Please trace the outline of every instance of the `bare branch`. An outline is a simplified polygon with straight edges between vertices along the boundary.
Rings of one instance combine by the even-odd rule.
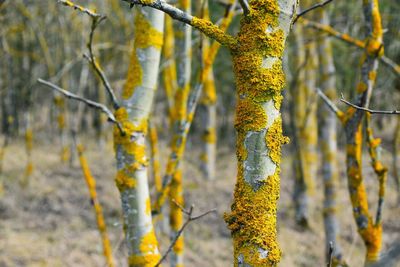
[[[340,109],[322,92],[319,88],[317,88],[317,92],[318,94],[330,109],[337,115],[341,113]]]
[[[239,2],[243,10],[244,15],[247,16],[249,13],[250,15],[250,8],[249,4],[247,0],[239,0]]]
[[[188,224],[193,221],[197,220],[211,213],[216,212],[216,209],[212,209],[205,212],[197,216],[193,216],[194,207],[193,203],[191,206],[188,211],[180,205],[174,200],[172,201],[180,208],[182,212],[188,216],[187,220],[185,222],[182,226],[177,233],[175,237],[169,246],[167,250],[159,261],[155,266],[156,267],[160,266],[161,264],[166,258],[171,251],[174,246]]]
[[[302,18],[302,20],[301,20],[305,25],[326,33],[334,37],[351,45],[358,47],[362,49],[365,49],[365,42],[350,36],[350,35],[343,33],[339,32],[329,25],[325,25],[314,21],[312,21]],[[384,65],[390,69],[393,73],[399,77],[400,75],[400,66],[393,61],[393,60],[389,58],[384,55],[382,55],[379,59]]]
[[[97,19],[103,17],[102,15],[98,14],[91,10],[83,7],[72,2],[73,1],[65,0],[58,0],[58,3],[60,3],[66,6],[68,6],[87,14],[88,15],[94,19]]]
[[[362,111],[368,112],[372,114],[378,114],[395,115],[400,115],[400,110],[375,110],[364,107],[361,107],[354,104],[344,99],[343,94],[342,95],[340,101],[341,101],[346,104],[352,107]]]
[[[329,243],[329,252],[327,253],[329,253],[328,257],[329,255],[328,259],[329,257],[329,262],[327,263],[327,267],[332,267],[333,262],[334,248],[333,243],[331,240]]]
[[[190,25],[199,30],[207,36],[232,49],[236,47],[237,42],[234,37],[226,33],[217,26],[210,21],[193,16],[167,3],[163,0],[146,1],[142,0],[121,0],[129,3],[132,8],[135,5],[147,6],[162,11],[170,16],[174,19]]]
[[[62,94],[66,97],[70,99],[73,99],[84,103],[89,106],[97,109],[101,111],[107,115],[109,121],[114,122],[124,135],[124,131],[121,124],[118,122],[112,112],[104,105],[85,98],[81,97],[61,88],[56,85],[52,83],[42,79],[38,79],[38,82],[45,85],[58,92]]]
[[[75,4],[70,1],[66,0],[59,0],[58,2],[67,6],[73,7],[73,8],[78,10],[87,14],[91,17],[92,21],[91,30],[89,36],[89,40],[87,46],[89,51],[89,55],[83,55],[89,62],[92,66],[95,71],[100,78],[110,98],[114,108],[118,109],[120,105],[119,104],[114,92],[110,84],[99,63],[97,62],[93,52],[93,39],[94,33],[97,27],[100,23],[106,19],[106,16],[95,13],[88,9]]]
[[[304,10],[297,14],[297,15],[293,21],[293,24],[295,24],[299,17],[303,16],[309,12],[315,9],[323,7],[333,1],[334,0],[325,0],[324,2],[318,3],[314,5],[309,8]]]

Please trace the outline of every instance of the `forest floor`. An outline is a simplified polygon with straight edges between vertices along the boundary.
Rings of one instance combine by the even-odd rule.
[[[23,142],[13,142],[6,151],[1,179],[4,183],[4,189],[0,199],[0,267],[29,266],[105,266],[100,239],[97,230],[94,214],[89,201],[87,189],[77,160],[71,166],[61,164],[58,154],[59,146],[52,144],[36,144],[33,153],[35,169],[27,187],[21,187],[19,182],[23,176],[26,156]],[[218,209],[216,213],[191,223],[185,231],[185,266],[232,266],[232,247],[230,234],[223,219],[224,212],[229,211],[233,193],[236,171],[236,162],[234,150],[219,149],[217,167],[217,178],[213,181],[205,181],[197,169],[199,150],[192,147],[188,152],[184,164],[185,199],[188,205],[195,204],[195,212],[199,213],[214,208]],[[321,178],[317,182],[316,189],[311,200],[311,229],[304,231],[295,226],[293,208],[291,197],[293,176],[291,170],[291,160],[288,152],[284,152],[281,194],[279,209],[279,239],[283,253],[281,266],[326,266],[324,262],[324,235],[322,217],[322,191]],[[106,146],[103,150],[99,149],[96,143],[85,139],[87,148],[86,155],[93,174],[97,181],[98,194],[103,207],[114,254],[119,266],[126,266],[126,253],[123,243],[119,195],[114,183],[115,166],[111,145]],[[340,154],[340,189],[337,196],[339,206],[338,215],[341,227],[340,241],[344,252],[344,257],[351,267],[363,266],[364,254],[364,247],[357,233],[351,210],[344,172],[344,157]],[[400,239],[400,208],[396,203],[396,195],[392,178],[389,177],[387,196],[383,213],[384,231],[383,242],[385,251],[392,242]],[[369,160],[365,154],[365,172],[367,187],[370,196],[371,210],[375,215],[377,189],[375,177],[368,163]],[[162,253],[169,244],[167,232],[157,231]],[[164,148],[163,155],[168,152]],[[386,155],[389,163],[390,155]]]

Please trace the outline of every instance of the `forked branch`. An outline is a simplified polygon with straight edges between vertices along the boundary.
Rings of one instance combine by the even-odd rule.
[[[166,258],[171,251],[174,246],[188,224],[193,221],[197,220],[208,215],[208,214],[216,212],[216,209],[212,209],[205,212],[199,215],[195,216],[193,216],[194,207],[193,203],[191,206],[188,211],[173,199],[172,201],[177,205],[186,216],[187,214],[187,219],[177,233],[175,237],[169,246],[167,250],[159,261],[155,266],[156,267],[160,266],[161,264]]]
[[[333,112],[339,117],[342,112],[325,94],[318,88],[317,87],[317,92],[318,94],[325,103],[329,108],[332,112]]]

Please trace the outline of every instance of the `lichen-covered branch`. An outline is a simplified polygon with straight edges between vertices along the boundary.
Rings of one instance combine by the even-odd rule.
[[[353,214],[359,234],[363,240],[366,247],[366,266],[379,260],[382,243],[382,223],[374,221],[368,207],[367,195],[362,172],[362,143],[363,139],[362,122],[365,112],[351,107],[341,117],[341,121],[345,128],[346,140],[346,160],[348,183],[348,188],[353,209]],[[355,97],[353,102],[358,106],[363,107],[368,107],[372,91],[376,81],[376,76],[378,65],[378,58],[383,55],[382,32],[382,28],[381,19],[379,11],[378,0],[363,0],[363,9],[368,31],[368,36],[364,52],[361,63],[361,73],[360,80],[355,91]]]
[[[373,131],[371,125],[371,114],[367,113],[366,116],[366,130],[368,149],[370,155],[372,168],[377,176],[379,186],[378,195],[378,202],[376,215],[375,220],[375,224],[381,224],[382,220],[382,210],[384,202],[387,177],[387,173],[388,171],[387,167],[383,163],[381,157],[382,148],[380,147],[381,139],[379,138],[374,138]]]
[[[79,143],[75,143],[78,154],[81,167],[86,184],[87,185],[90,197],[90,201],[93,206],[95,213],[97,224],[98,229],[102,240],[103,249],[103,253],[105,257],[108,267],[114,267],[115,265],[114,260],[112,255],[112,251],[108,235],[103,213],[101,204],[97,196],[96,185],[96,180],[92,175],[86,159],[84,155],[84,149],[83,145]]]
[[[160,10],[164,12],[170,16],[174,19],[190,25],[199,30],[209,37],[221,43],[222,44],[231,48],[234,48],[236,44],[236,39],[226,33],[217,26],[208,20],[201,19],[191,15],[190,14],[167,3],[163,0],[122,0],[129,3],[133,6],[134,5],[139,5],[146,6]]]
[[[334,37],[339,40],[343,41],[349,44],[365,50],[366,44],[364,41],[359,40],[347,34],[338,32],[333,28],[331,26],[302,18],[302,22],[307,26],[314,28],[318,30],[326,33]],[[379,58],[380,61],[392,71],[395,75],[400,76],[400,66],[394,62],[394,61],[387,57],[382,53],[382,54]]]

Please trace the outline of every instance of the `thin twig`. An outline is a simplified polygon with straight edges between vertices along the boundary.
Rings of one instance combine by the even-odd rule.
[[[177,233],[175,237],[169,246],[167,250],[159,261],[155,266],[156,267],[160,266],[161,264],[166,258],[173,248],[179,238],[182,234],[187,225],[191,222],[199,219],[211,213],[216,212],[216,209],[212,209],[197,216],[193,216],[194,207],[193,203],[190,207],[188,211],[180,205],[173,199],[172,201],[180,208],[182,212],[188,216],[187,220],[185,222],[182,226]]]
[[[118,122],[112,112],[104,105],[85,98],[79,96],[68,91],[63,89],[52,83],[42,79],[38,79],[38,82],[45,85],[58,92],[64,95],[65,97],[79,101],[84,103],[91,107],[95,108],[101,111],[107,115],[109,121],[114,122],[124,135],[124,131],[121,124]]]
[[[309,12],[315,9],[323,7],[333,1],[334,0],[325,0],[324,2],[318,3],[312,6],[311,7],[304,10],[297,14],[297,15],[293,21],[293,24],[295,24],[299,17],[303,16]]]
[[[328,258],[329,260],[327,264],[327,267],[332,267],[333,260],[334,250],[333,242],[331,241],[330,240],[329,245]]]
[[[339,108],[322,92],[319,88],[317,88],[317,92],[318,94],[321,98],[327,105],[336,115],[340,113],[341,112]]]
[[[98,20],[94,19],[92,20],[92,24],[90,33],[89,37],[89,41],[87,45],[89,51],[89,55],[84,54],[84,56],[91,64],[93,68],[100,78],[110,98],[114,108],[117,109],[119,108],[119,104],[114,92],[114,91],[109,82],[100,65],[97,61],[94,55],[93,50],[93,39],[94,33],[97,27],[106,17],[102,17]]]
[[[240,4],[243,10],[244,15],[247,16],[249,13],[250,15],[250,8],[249,4],[247,0],[239,0],[239,4]]]
[[[94,33],[98,25],[107,18],[105,15],[98,14],[88,9],[75,4],[70,1],[66,0],[59,0],[58,2],[67,6],[71,7],[89,15],[92,20],[91,30],[89,36],[89,40],[87,46],[89,51],[89,55],[83,55],[89,62],[92,66],[95,71],[99,76],[110,98],[114,108],[117,109],[119,108],[119,104],[114,92],[107,78],[98,62],[97,62],[93,52],[93,39]]]
[[[97,19],[102,17],[102,15],[98,14],[91,10],[83,7],[72,2],[73,1],[65,0],[58,0],[58,2],[66,6],[68,6],[87,14],[88,15],[93,18]]]
[[[344,99],[343,95],[342,93],[340,101],[350,106],[359,110],[360,110],[371,113],[372,114],[378,114],[395,115],[400,115],[400,111],[398,110],[375,110],[364,107],[361,107],[354,104]]]

